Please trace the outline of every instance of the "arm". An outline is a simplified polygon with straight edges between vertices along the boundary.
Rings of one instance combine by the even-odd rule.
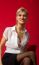
[[[1,57],[2,51],[2,47],[6,41],[5,37],[3,36],[0,43],[0,65],[2,65]]]

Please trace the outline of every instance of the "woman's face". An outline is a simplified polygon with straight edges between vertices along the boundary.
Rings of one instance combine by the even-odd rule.
[[[26,23],[27,17],[26,13],[23,11],[24,12],[20,11],[16,16],[17,23],[22,24]]]

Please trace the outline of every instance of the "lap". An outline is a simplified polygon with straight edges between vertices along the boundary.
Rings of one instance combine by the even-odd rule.
[[[21,63],[22,65],[23,61],[25,63],[26,62],[30,62],[30,65],[33,65],[33,63],[32,59],[35,59],[31,57],[35,56],[34,55],[34,52],[32,51],[28,51],[17,55],[17,60],[22,62]]]
[[[20,59],[21,57],[21,59],[25,57],[30,57],[31,59],[31,56],[34,56],[34,52],[32,51],[27,51],[25,52],[24,52],[20,54],[17,55],[17,59]]]
[[[20,65],[21,63],[24,59],[32,59],[29,57],[33,55],[33,52],[32,51],[26,52],[20,54],[10,54],[10,53],[5,53],[2,59],[2,63],[3,63],[3,65],[13,65],[13,64],[16,65],[17,64],[17,65]],[[20,61],[18,61],[19,59]],[[31,55],[29,56],[29,55]],[[22,58],[21,57],[22,57]],[[20,58],[21,58],[21,59]]]
[[[20,61],[19,63],[16,58],[17,56],[17,54],[15,54],[5,53],[2,59],[2,64],[5,65],[20,65]]]

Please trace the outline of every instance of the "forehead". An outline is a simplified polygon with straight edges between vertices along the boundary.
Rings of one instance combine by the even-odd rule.
[[[28,15],[28,14],[27,10],[23,9],[18,9],[16,13],[16,15],[22,14],[27,15]]]
[[[23,15],[27,16],[27,13],[24,11],[20,11],[15,15],[19,16],[17,15]]]
[[[22,11],[19,11],[17,14],[17,15],[22,14],[26,15],[26,12]]]

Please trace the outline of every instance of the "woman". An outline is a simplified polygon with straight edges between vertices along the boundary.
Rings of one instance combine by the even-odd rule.
[[[25,50],[25,45],[26,47],[29,39],[29,33],[28,33],[26,28],[25,30],[25,24],[27,21],[28,17],[28,13],[26,9],[22,7],[18,9],[16,13],[16,25],[15,25],[12,27],[8,27],[4,30],[3,35],[0,46],[0,57],[1,59],[1,50],[4,43],[5,43],[6,48],[5,53],[2,59],[1,61],[0,59],[0,64],[1,63],[0,65],[2,65],[2,64],[5,65],[17,65],[15,64],[20,65],[30,65],[32,60],[33,64],[34,65],[35,65],[35,56],[33,51],[27,51],[27,47],[25,51],[24,48]]]

